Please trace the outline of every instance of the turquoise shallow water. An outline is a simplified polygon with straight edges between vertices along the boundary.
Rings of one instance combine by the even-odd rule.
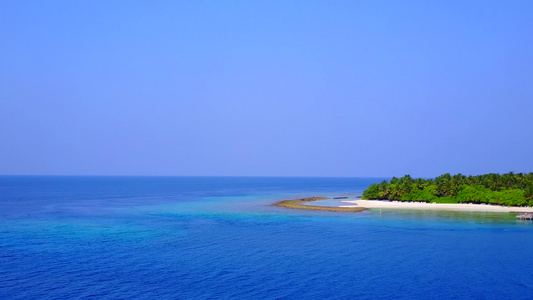
[[[288,298],[387,299],[439,298],[444,299],[529,299],[533,289],[532,222],[516,220],[513,215],[501,214],[371,210],[355,214],[289,210],[268,205],[278,200],[308,196],[332,196],[360,192],[371,183],[382,179],[348,178],[249,178],[181,177],[0,177],[0,299],[152,299],[156,298],[189,299],[280,299]]]

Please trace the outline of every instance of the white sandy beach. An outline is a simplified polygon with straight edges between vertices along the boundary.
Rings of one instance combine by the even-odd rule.
[[[510,207],[479,204],[453,204],[431,203],[388,201],[370,200],[345,200],[344,203],[349,203],[353,205],[343,205],[339,207],[362,207],[372,209],[372,208],[393,209],[425,210],[437,210],[460,211],[498,212],[533,212],[533,207]]]

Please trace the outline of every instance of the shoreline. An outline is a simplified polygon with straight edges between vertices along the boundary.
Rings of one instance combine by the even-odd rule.
[[[495,212],[508,213],[518,213],[533,212],[533,207],[514,207],[480,204],[468,204],[436,203],[414,202],[386,201],[376,200],[346,200],[342,203],[348,203],[353,205],[344,205],[338,206],[343,208],[356,207],[370,209],[378,208],[383,209],[393,209],[416,210],[436,210],[459,211]]]
[[[319,211],[342,212],[360,212],[368,209],[367,208],[358,206],[340,206],[336,207],[311,205],[304,205],[301,203],[311,202],[330,199],[326,197],[307,197],[309,198],[304,198],[292,200],[285,200],[274,203],[272,206],[281,207],[291,209],[297,209]]]
[[[450,203],[436,203],[414,202],[394,201],[372,200],[363,200],[359,199],[353,200],[341,200],[347,205],[332,206],[310,205],[303,205],[305,203],[332,199],[327,197],[309,197],[297,199],[280,201],[272,204],[270,206],[281,207],[291,209],[296,209],[320,211],[341,212],[360,212],[366,210],[375,209],[409,210],[444,211],[477,212],[510,213],[533,213],[533,207],[500,206],[494,205],[464,203],[460,204]]]

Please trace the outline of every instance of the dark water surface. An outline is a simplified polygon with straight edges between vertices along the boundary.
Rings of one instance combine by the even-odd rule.
[[[264,178],[196,177],[0,177],[0,299],[257,299],[377,299],[530,299],[533,291],[533,226],[531,221],[518,221],[510,214],[370,210],[360,213],[338,213],[292,210],[268,206],[275,201],[308,196],[340,196],[360,193],[371,183],[383,180],[378,178]]]

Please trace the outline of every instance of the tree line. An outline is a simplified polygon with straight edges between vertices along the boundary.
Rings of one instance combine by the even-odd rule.
[[[389,181],[384,180],[383,182],[373,184],[363,192],[363,199],[413,201],[444,203],[481,203],[510,206],[533,206],[533,173],[526,174],[510,172],[502,175],[495,173],[486,174],[477,176],[467,176],[459,174],[453,176],[448,173],[432,179],[413,178],[409,175],[399,178],[394,177]]]

